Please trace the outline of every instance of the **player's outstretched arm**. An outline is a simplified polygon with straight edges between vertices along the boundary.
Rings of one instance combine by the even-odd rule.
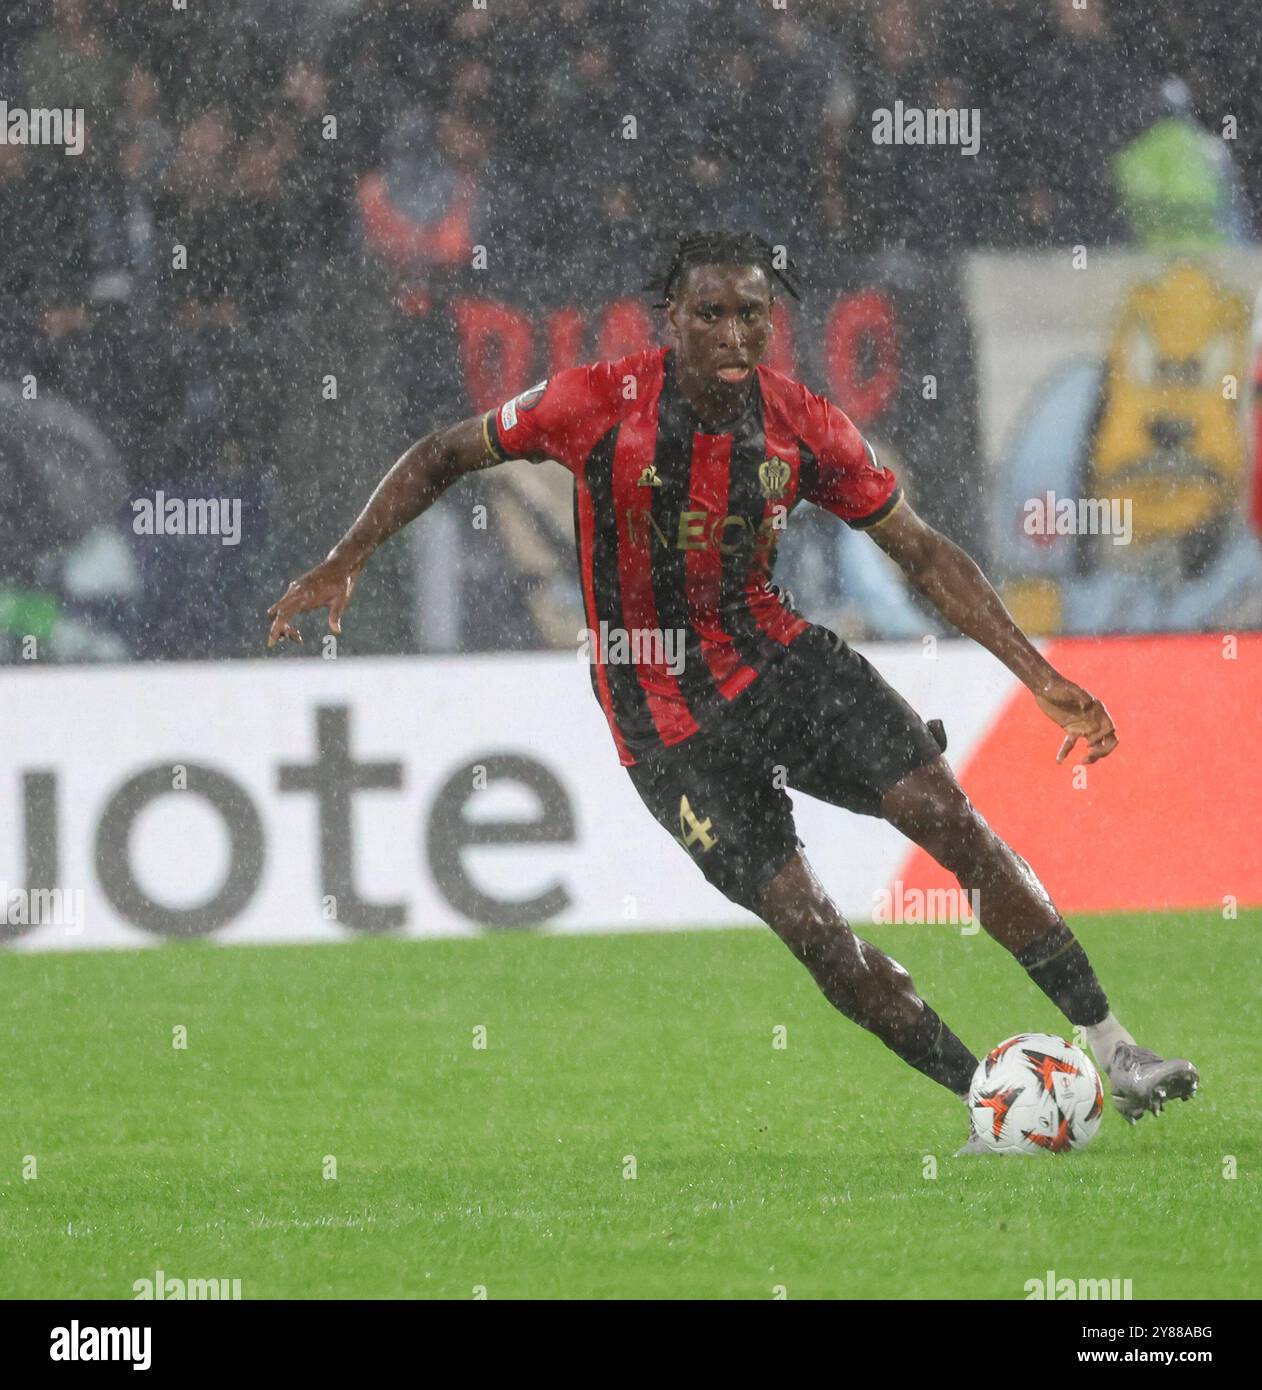
[[[361,569],[377,547],[427,509],[450,485],[465,474],[500,462],[488,447],[481,416],[434,432],[411,446],[385,475],[354,524],[323,562],[290,584],[282,598],[267,611],[272,623],[268,638],[269,648],[283,638],[302,642],[294,620],[303,613],[327,607],[329,630],[340,635],[342,614],[350,601]]]
[[[975,562],[949,539],[923,521],[905,501],[867,532],[898,564],[910,582],[958,630],[992,652],[1030,689],[1040,708],[1066,732],[1056,761],[1063,761],[1081,738],[1087,742],[1086,764],[1107,756],[1118,744],[1113,722],[1102,702],[1059,674],[1029,642]]]

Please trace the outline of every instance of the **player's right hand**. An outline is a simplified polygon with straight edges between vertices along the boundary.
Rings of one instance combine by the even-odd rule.
[[[1062,763],[1081,739],[1087,744],[1087,751],[1080,763],[1091,764],[1108,755],[1118,746],[1118,739],[1113,721],[1104,705],[1087,691],[1062,677],[1056,675],[1046,686],[1034,692],[1036,701],[1041,710],[1062,727],[1065,736],[1056,761]]]
[[[342,614],[350,602],[358,577],[360,567],[329,559],[291,583],[280,600],[269,608],[268,615],[272,620],[267,644],[270,649],[282,638],[302,643],[301,634],[292,621],[301,614],[322,608],[328,608],[328,625],[331,632],[340,635]]]

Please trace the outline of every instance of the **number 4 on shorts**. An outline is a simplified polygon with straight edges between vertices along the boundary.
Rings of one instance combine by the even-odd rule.
[[[712,824],[711,819],[699,820],[689,804],[688,796],[681,796],[680,809],[681,842],[688,850],[695,844],[700,844],[703,853],[713,847],[716,842],[715,836],[711,834]]]

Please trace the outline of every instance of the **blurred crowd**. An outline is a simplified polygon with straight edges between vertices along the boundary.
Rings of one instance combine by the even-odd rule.
[[[85,108],[88,134],[82,157],[0,142],[0,384],[36,379],[41,396],[79,409],[93,430],[51,409],[39,426],[96,471],[87,517],[81,487],[56,498],[56,478],[27,484],[23,525],[1,522],[0,619],[30,631],[29,595],[57,585],[90,608],[85,630],[118,635],[102,654],[169,655],[244,652],[265,563],[222,552],[199,581],[212,592],[194,648],[183,642],[189,599],[141,548],[113,558],[116,581],[77,591],[49,568],[48,537],[77,546],[138,488],[222,489],[225,476],[246,501],[245,545],[264,557],[284,506],[274,493],[341,467],[318,447],[295,460],[284,432],[293,376],[310,328],[364,298],[415,311],[466,282],[472,246],[486,244],[517,285],[542,284],[615,262],[640,280],[646,235],[702,222],[750,227],[808,254],[822,244],[857,254],[899,247],[934,255],[972,246],[1124,245],[1161,235],[1160,216],[1121,184],[1113,157],[1166,112],[1216,137],[1233,118],[1234,157],[1207,159],[1200,231],[1205,241],[1251,241],[1262,198],[1257,16],[1231,0],[1189,5],[1131,0],[413,0],[226,0],[184,8],[119,0],[6,0],[0,16],[0,94],[11,106]],[[984,139],[975,158],[944,148],[913,160],[871,140],[871,111],[895,105],[981,109]],[[0,428],[0,480],[59,454]]]

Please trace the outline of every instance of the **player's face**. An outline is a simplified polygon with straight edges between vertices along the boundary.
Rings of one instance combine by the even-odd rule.
[[[757,266],[705,265],[692,268],[668,311],[668,320],[677,349],[681,379],[716,402],[742,400],[766,351],[771,332],[770,292],[765,273]]]

